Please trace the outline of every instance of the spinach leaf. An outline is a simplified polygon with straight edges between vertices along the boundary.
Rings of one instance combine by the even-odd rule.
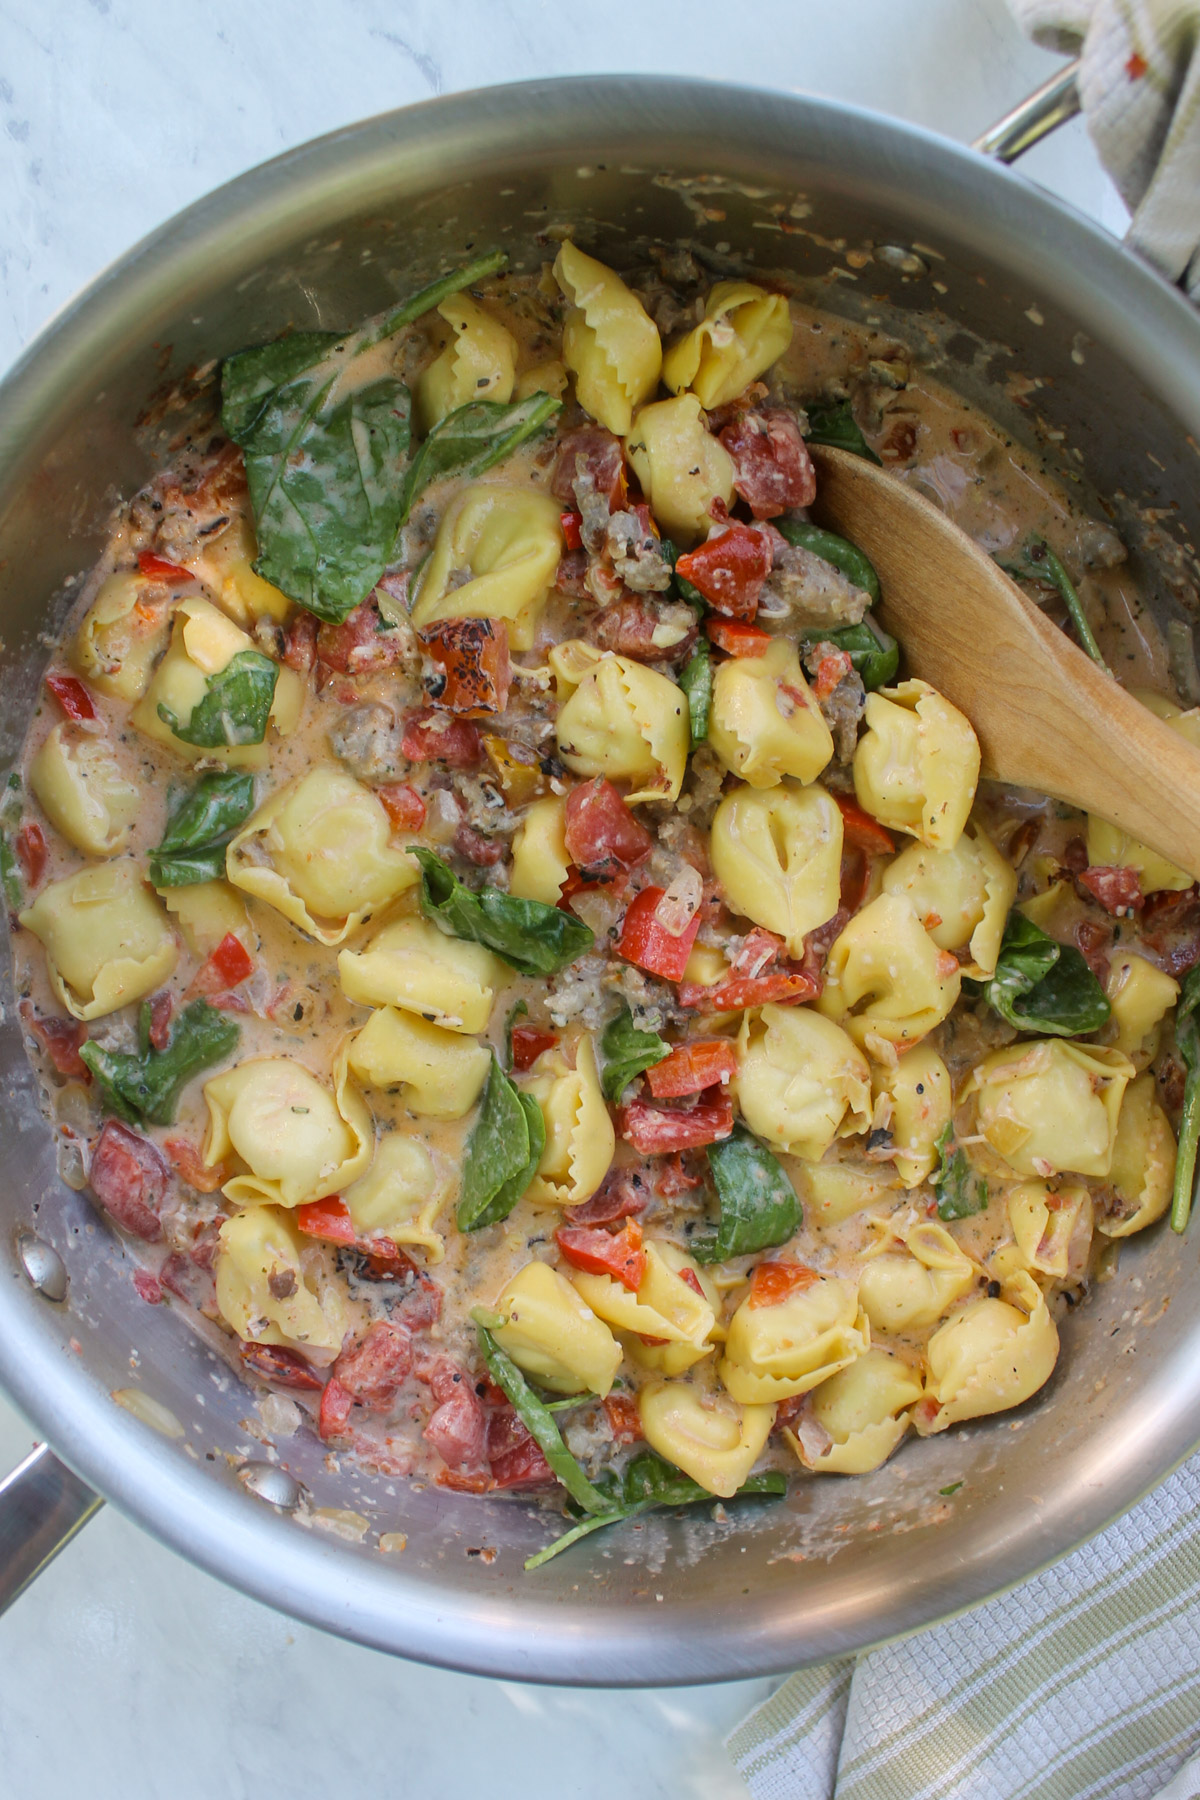
[[[712,663],[708,640],[701,638],[679,677],[679,684],[688,699],[691,745],[693,749],[707,738],[713,689]]]
[[[858,624],[827,631],[816,628],[806,629],[802,634],[802,643],[829,642],[849,655],[853,667],[859,674],[867,691],[873,691],[894,681],[899,668],[900,652],[898,642],[882,629],[869,615],[865,615],[863,621]]]
[[[205,694],[184,723],[161,701],[157,709],[160,718],[180,741],[203,748],[234,747],[261,744],[264,740],[279,671],[277,663],[258,651],[248,650],[237,653],[223,670],[208,679]]]
[[[633,1458],[627,1467],[619,1493],[613,1494],[604,1512],[582,1519],[544,1549],[528,1559],[524,1566],[527,1571],[542,1565],[593,1531],[638,1515],[653,1508],[675,1508],[717,1500],[715,1496],[652,1452],[646,1451]],[[767,1471],[750,1477],[737,1491],[736,1497],[777,1496],[787,1492],[787,1478],[781,1471]]]
[[[880,601],[880,586],[875,569],[864,553],[850,541],[834,533],[824,530],[805,520],[783,518],[775,521],[776,527],[790,544],[806,550],[837,569],[856,587],[868,593],[873,604]]]
[[[107,1051],[92,1039],[83,1044],[79,1053],[95,1079],[104,1108],[129,1123],[145,1122],[162,1125],[172,1123],[181,1090],[194,1075],[229,1056],[241,1036],[238,1026],[222,1012],[199,998],[184,1009],[166,1050],[149,1049],[140,1055]]]
[[[591,930],[572,914],[539,901],[520,899],[486,886],[477,894],[465,887],[442,860],[421,845],[409,845],[409,853],[417,859],[422,869],[420,899],[422,912],[446,934],[485,945],[520,972],[529,975],[549,975],[565,967],[592,947],[595,938]]]
[[[588,1513],[601,1512],[608,1503],[604,1495],[592,1485],[581,1466],[566,1446],[552,1414],[529,1386],[517,1365],[510,1359],[477,1313],[473,1313],[479,1337],[481,1352],[493,1380],[501,1387],[543,1454],[550,1468],[578,1506]]]
[[[399,524],[404,524],[419,493],[433,480],[453,472],[473,477],[498,464],[519,445],[546,427],[561,409],[561,401],[541,392],[519,402],[470,401],[435,424],[411,461],[402,489]]]
[[[798,1231],[802,1217],[802,1206],[786,1173],[771,1152],[743,1126],[736,1126],[730,1138],[709,1146],[706,1153],[717,1191],[720,1209],[719,1225],[715,1237],[691,1244],[692,1255],[701,1263],[712,1263],[784,1243]]]
[[[939,1153],[939,1166],[930,1178],[931,1184],[937,1191],[937,1209],[939,1217],[945,1221],[958,1220],[975,1214],[987,1208],[989,1194],[986,1181],[972,1169],[964,1151],[954,1145],[952,1122],[948,1123],[935,1144]]]
[[[204,775],[171,812],[163,838],[149,857],[150,880],[159,888],[188,885],[223,877],[226,868],[225,845],[254,808],[254,777],[243,771],[216,771]]]
[[[668,563],[672,571],[672,584],[667,595],[680,599],[696,608],[701,617],[708,612],[710,606],[694,585],[676,573],[676,564],[682,553],[674,542],[668,538],[662,538],[659,546],[662,556]]]
[[[606,1027],[600,1041],[601,1083],[606,1099],[617,1104],[626,1087],[647,1069],[661,1061],[670,1053],[669,1048],[656,1033],[635,1026],[630,1006],[626,1003]]]
[[[1097,1030],[1108,1020],[1111,1010],[1103,989],[1077,948],[1057,942],[1016,909],[1008,915],[995,974],[983,985],[984,998],[1005,1020],[1019,1030],[1062,1036],[1076,1036]]]
[[[1175,1014],[1175,1032],[1176,1044],[1186,1070],[1170,1221],[1173,1230],[1181,1234],[1186,1228],[1194,1200],[1197,1150],[1200,1139],[1200,1028],[1196,1015],[1200,1007],[1200,964],[1183,979]]]
[[[536,1101],[516,1089],[493,1053],[480,1114],[467,1143],[456,1220],[460,1231],[474,1231],[506,1218],[535,1175],[545,1144],[544,1119]]]
[[[850,401],[846,399],[838,402],[819,403],[807,409],[809,426],[808,441],[842,449],[857,455],[878,466],[882,466],[881,458],[868,445],[853,415]]]
[[[1081,646],[1092,660],[1107,673],[1111,673],[1106,664],[1083,608],[1077,592],[1063,564],[1044,540],[1034,537],[1023,545],[1015,558],[1008,560],[997,556],[996,561],[1005,572],[1016,578],[1051,585],[1057,589],[1074,627]]]
[[[501,268],[506,258],[498,252],[437,281],[404,302],[377,325],[347,335],[305,332],[227,358],[222,369],[222,425],[227,434],[242,446],[259,547],[255,571],[321,618],[339,623],[370,594],[386,568],[402,519],[403,467],[410,443],[410,395],[401,381],[386,376],[347,393],[342,378],[357,356],[453,294]]]
[[[24,897],[24,883],[14,848],[13,837],[20,824],[22,790],[19,776],[15,772],[9,775],[0,807],[0,885],[9,908],[15,911],[22,905]]]

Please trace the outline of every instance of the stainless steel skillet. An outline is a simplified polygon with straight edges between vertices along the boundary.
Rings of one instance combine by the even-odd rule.
[[[1087,222],[979,156],[924,133],[832,103],[684,81],[613,78],[530,83],[432,102],[337,133],[251,173],[178,217],[108,272],[50,326],[0,388],[0,754],[17,750],[67,582],[92,561],[110,502],[137,486],[185,417],[188,372],[287,325],[348,324],[471,246],[504,244],[518,265],[536,266],[565,225],[620,263],[647,237],[694,239],[716,269],[729,258],[794,273],[824,305],[909,326],[961,388],[1031,432],[1041,424],[1065,468],[1107,498],[1130,542],[1156,554],[1148,575],[1157,616],[1185,624],[1197,527],[1196,441],[1200,441],[1200,323],[1179,296]],[[182,1553],[254,1595],[334,1631],[400,1654],[520,1679],[622,1684],[707,1680],[777,1671],[912,1629],[1013,1583],[1081,1541],[1162,1477],[1200,1440],[1200,1280],[1193,1243],[1156,1231],[1124,1251],[1119,1275],[1071,1320],[1053,1385],[1023,1414],[951,1433],[860,1481],[799,1482],[786,1505],[660,1520],[598,1536],[529,1577],[519,1565],[546,1532],[534,1511],[326,1468],[322,1450],[303,1436],[277,1441],[287,1480],[261,1441],[252,1395],[171,1317],[138,1301],[123,1254],[82,1198],[62,1184],[15,1025],[6,974],[0,1051],[5,1158],[0,1183],[0,1377],[77,1477],[44,1455],[0,1500],[0,1533],[11,1534],[10,1586],[27,1576],[86,1507],[89,1483]],[[380,1551],[380,1533],[406,1534],[403,1553]],[[914,315],[936,316],[933,346]]]

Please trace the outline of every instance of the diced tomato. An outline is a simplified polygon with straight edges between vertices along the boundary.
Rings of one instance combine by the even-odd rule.
[[[558,1034],[526,1026],[514,1026],[511,1033],[513,1070],[520,1073],[527,1072],[544,1052],[556,1046],[559,1041]]]
[[[323,1442],[337,1442],[345,1438],[354,1402],[353,1397],[332,1374],[323,1388],[318,1417],[318,1434]]]
[[[1076,877],[1078,883],[1109,913],[1117,917],[1123,917],[1141,910],[1144,903],[1138,871],[1128,866],[1088,866]]]
[[[217,1191],[230,1177],[230,1170],[222,1163],[209,1167],[205,1165],[199,1151],[189,1140],[182,1138],[167,1139],[163,1147],[167,1156],[180,1179],[197,1192],[208,1193]]]
[[[318,621],[314,615],[302,609],[287,625],[284,636],[283,664],[301,675],[311,673],[317,655]]]
[[[150,1243],[159,1240],[162,1233],[158,1212],[166,1191],[170,1171],[156,1146],[146,1137],[112,1118],[104,1124],[92,1152],[88,1177],[93,1192],[115,1221],[133,1235]]]
[[[850,657],[844,652],[838,650],[823,656],[818,663],[812,691],[818,702],[825,700],[852,671],[853,665]]]
[[[676,1098],[698,1093],[709,1087],[727,1082],[737,1073],[738,1063],[736,1046],[728,1040],[713,1039],[690,1042],[677,1046],[667,1057],[646,1071],[646,1079],[654,1099]]]
[[[645,1276],[646,1262],[641,1224],[631,1217],[617,1234],[599,1228],[567,1226],[556,1229],[555,1240],[565,1259],[575,1267],[590,1273],[609,1275],[635,1293]]]
[[[507,625],[502,619],[467,617],[443,620],[428,627],[420,636],[430,655],[444,672],[444,686],[437,698],[439,706],[464,718],[479,718],[505,711],[512,677]]]
[[[704,1291],[698,1276],[694,1270],[685,1266],[678,1271],[679,1279],[701,1298],[705,1298]]]
[[[732,973],[739,975],[756,976],[763,973],[779,956],[784,947],[784,939],[762,927],[755,926],[743,941],[731,964]]]
[[[647,1206],[652,1196],[651,1183],[639,1169],[627,1166],[611,1169],[599,1190],[586,1202],[564,1210],[564,1216],[571,1225],[587,1226],[610,1223],[641,1213]]]
[[[844,840],[862,849],[871,855],[891,855],[894,851],[894,841],[889,832],[872,817],[854,800],[844,795],[839,794],[834,796],[842,816]]]
[[[631,1395],[614,1392],[605,1397],[602,1404],[612,1438],[616,1443],[625,1445],[643,1441],[644,1434],[636,1401]]]
[[[772,566],[772,550],[766,534],[746,525],[735,523],[678,559],[675,566],[677,576],[687,580],[719,613],[740,621],[752,621],[756,613],[760,593]]]
[[[404,1326],[382,1318],[372,1323],[361,1342],[341,1352],[333,1366],[333,1375],[356,1402],[373,1411],[386,1412],[392,1407],[399,1387],[411,1371],[413,1362],[412,1334]]]
[[[762,655],[772,640],[769,634],[756,626],[724,618],[709,616],[704,623],[705,633],[711,642],[730,655],[742,657],[756,657]]]
[[[649,972],[677,982],[682,980],[700,924],[699,914],[694,915],[681,934],[668,932],[657,920],[657,908],[666,890],[651,885],[638,893],[626,911],[617,950],[622,958]]]
[[[614,785],[606,779],[596,778],[572,789],[567,797],[565,811],[565,840],[567,849],[584,882],[605,883],[636,866],[650,854],[654,841],[650,833],[634,815]]]
[[[347,1206],[337,1195],[297,1206],[291,1215],[298,1229],[307,1235],[340,1245],[353,1246],[357,1235]]]
[[[66,1077],[79,1079],[86,1083],[91,1081],[91,1074],[79,1053],[89,1034],[83,1022],[54,1016],[38,1017],[29,1001],[22,1001],[20,1008],[22,1017],[49,1057],[57,1073]]]
[[[28,885],[32,888],[38,884],[45,870],[48,852],[46,838],[39,824],[35,821],[27,821],[20,829],[16,836],[14,849]]]
[[[701,1186],[703,1182],[702,1176],[690,1172],[684,1164],[682,1153],[677,1152],[665,1161],[657,1181],[657,1191],[664,1198],[670,1199]]]
[[[56,700],[67,718],[76,722],[93,721],[96,717],[96,711],[90,694],[82,682],[73,676],[51,672],[45,678],[45,684]]]
[[[758,1308],[782,1302],[794,1293],[804,1291],[818,1280],[818,1274],[812,1269],[800,1264],[768,1261],[760,1264],[754,1269],[748,1303],[751,1308]]]
[[[239,939],[232,933],[227,933],[199,970],[189,986],[188,992],[191,996],[217,994],[238,985],[254,971],[254,960]]]
[[[405,718],[402,751],[411,762],[438,761],[449,767],[467,770],[478,768],[483,760],[483,747],[480,733],[476,725],[465,719],[458,718],[433,706],[428,706],[411,713]]]
[[[734,488],[758,520],[770,518],[793,509],[811,505],[818,489],[812,461],[795,419],[781,408],[770,408],[763,412],[744,412],[719,432],[719,439],[734,461]]]
[[[554,1476],[540,1448],[523,1422],[503,1395],[500,1405],[494,1406],[488,1415],[485,1452],[490,1468],[493,1487],[500,1489],[548,1485],[554,1481]]]
[[[143,576],[168,583],[180,583],[192,581],[195,577],[190,570],[147,550],[139,552],[137,560],[139,571]]]
[[[619,1134],[643,1154],[653,1155],[700,1147],[730,1137],[733,1127],[732,1099],[726,1091],[715,1087],[690,1108],[660,1108],[638,1100],[618,1110],[617,1117]]]
[[[385,785],[375,791],[393,827],[401,831],[418,831],[424,823],[426,816],[426,805],[421,795],[412,784],[404,782]]]
[[[322,622],[316,636],[316,653],[322,663],[341,674],[356,677],[372,673],[395,664],[403,655],[403,638],[400,632],[388,629],[372,594],[339,623]]]
[[[173,999],[169,992],[161,991],[152,997],[150,1003],[150,1018],[148,1032],[149,1042],[154,1049],[161,1051],[166,1049],[170,1040],[170,1022],[173,1010]]]
[[[309,1365],[298,1353],[282,1346],[243,1341],[239,1346],[239,1354],[244,1365],[254,1373],[273,1384],[302,1391],[318,1392],[322,1390],[322,1382]]]
[[[821,991],[821,981],[803,970],[789,966],[757,976],[735,976],[710,988],[697,983],[681,982],[677,996],[681,1005],[716,1012],[735,1011],[762,1005],[809,1001],[818,997]]]
[[[583,548],[581,532],[582,516],[578,511],[570,510],[560,514],[560,523],[565,544],[569,551],[577,551]]]
[[[611,511],[623,505],[627,492],[624,454],[621,440],[603,427],[584,426],[567,433],[560,441],[551,487],[554,497],[569,506],[576,508],[582,497],[576,486],[585,492],[603,496]]]

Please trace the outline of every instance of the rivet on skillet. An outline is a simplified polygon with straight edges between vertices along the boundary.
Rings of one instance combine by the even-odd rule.
[[[33,1287],[47,1299],[58,1303],[65,1300],[70,1282],[63,1260],[56,1250],[30,1231],[21,1231],[17,1239],[17,1252],[24,1272]]]
[[[303,1490],[298,1480],[281,1467],[262,1461],[248,1461],[237,1470],[238,1478],[247,1489],[258,1498],[283,1510],[294,1511],[299,1504]]]
[[[902,274],[910,276],[920,276],[928,273],[928,266],[922,257],[912,250],[900,245],[885,244],[876,246],[873,253],[876,261]]]

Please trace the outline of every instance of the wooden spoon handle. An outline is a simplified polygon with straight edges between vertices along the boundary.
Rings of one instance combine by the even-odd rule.
[[[1034,788],[1110,821],[1200,879],[1200,753],[1103,672],[1024,596],[1019,588],[977,545],[912,488],[847,452],[812,446],[821,477],[814,518],[855,542],[874,563],[882,588],[881,622],[901,641],[910,672],[930,682],[969,718],[980,740],[985,773],[1012,784]]]

